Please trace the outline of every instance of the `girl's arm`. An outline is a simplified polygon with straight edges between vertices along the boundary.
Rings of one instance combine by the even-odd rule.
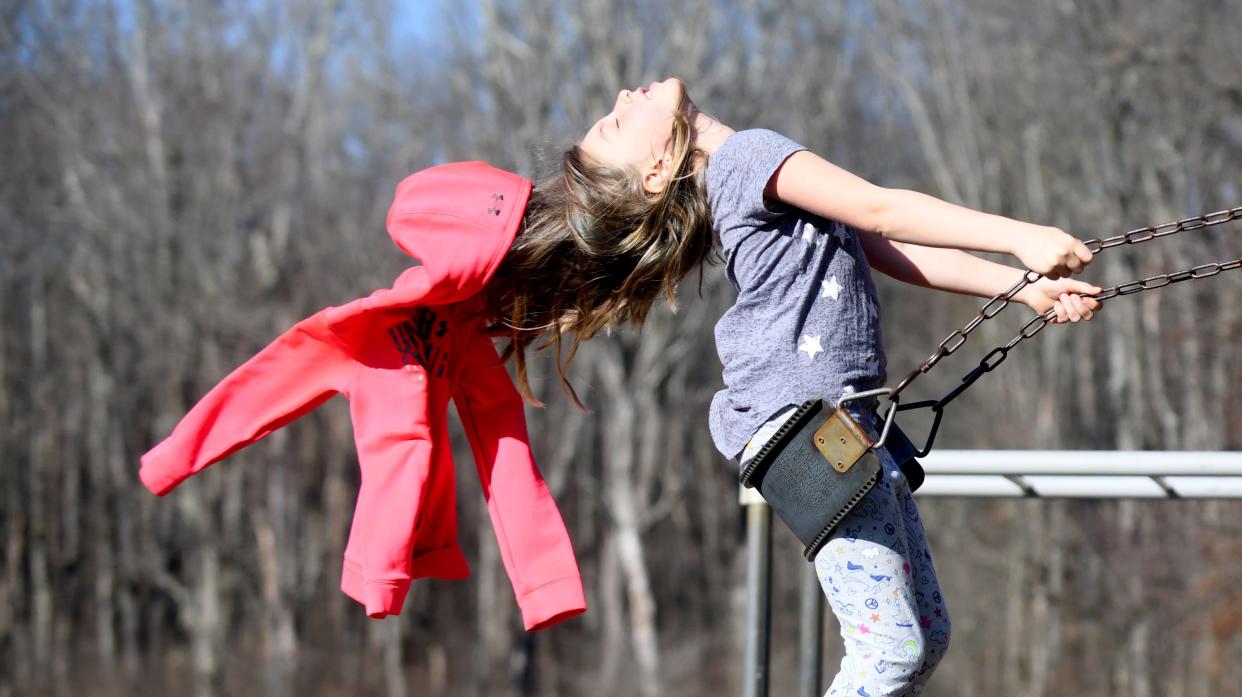
[[[986,298],[990,298],[1006,291],[1021,278],[1023,271],[983,259],[959,250],[923,246],[892,241],[877,234],[859,230],[860,242],[870,266],[898,280],[918,286]],[[1024,287],[1015,298],[1041,314],[1051,307],[1057,308],[1056,322],[1076,322],[1082,319],[1091,319],[1101,302],[1079,295],[1099,293],[1101,288],[1077,280],[1065,279],[1057,280],[1042,279]]]
[[[768,196],[826,218],[844,223],[865,232],[876,233],[889,240],[927,246],[1012,254],[1030,269],[1053,279],[1080,272],[1093,256],[1083,243],[1057,228],[1030,224],[957,206],[917,192],[879,187],[828,162],[810,151],[799,151],[789,157],[771,178],[766,192]]]

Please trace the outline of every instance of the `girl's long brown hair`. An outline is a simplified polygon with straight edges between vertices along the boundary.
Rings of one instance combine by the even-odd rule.
[[[559,380],[578,407],[586,409],[564,372],[583,341],[590,339],[600,330],[630,322],[641,327],[655,299],[663,292],[675,311],[675,287],[690,271],[712,257],[712,232],[704,184],[706,155],[695,147],[684,91],[672,128],[670,179],[659,194],[646,192],[637,168],[618,168],[592,161],[576,145],[563,154],[561,173],[536,184],[531,194],[520,231],[488,287],[489,333],[510,338],[504,357],[514,356],[520,391],[528,401],[540,406],[528,382],[525,350],[533,343],[537,350],[555,346]],[[562,342],[570,335],[567,351]]]

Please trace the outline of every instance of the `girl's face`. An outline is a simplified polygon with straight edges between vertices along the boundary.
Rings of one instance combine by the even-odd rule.
[[[674,118],[685,89],[681,79],[670,78],[635,90],[621,90],[612,110],[593,125],[578,145],[586,155],[603,163],[617,167],[634,166],[642,172],[645,186],[651,192],[660,190],[671,160],[670,147]]]

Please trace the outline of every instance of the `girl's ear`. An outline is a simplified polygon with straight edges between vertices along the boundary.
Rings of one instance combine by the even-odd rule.
[[[644,188],[648,193],[657,194],[661,193],[667,184],[671,165],[671,155],[666,154],[662,158],[652,161],[646,168],[643,173],[643,184]]]

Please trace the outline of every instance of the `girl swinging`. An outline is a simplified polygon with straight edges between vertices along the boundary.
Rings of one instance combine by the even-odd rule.
[[[879,308],[870,267],[910,284],[987,298],[1011,287],[1024,271],[987,261],[962,250],[1009,253],[1045,278],[1029,285],[1016,298],[1040,314],[1055,307],[1057,323],[1089,320],[1101,304],[1084,296],[1101,288],[1068,278],[1091,262],[1092,254],[1080,241],[1062,231],[969,210],[918,193],[877,187],[835,166],[778,133],[760,129],[736,131],[697,109],[678,78],[619,92],[615,104],[564,157],[564,181],[581,206],[579,238],[613,237],[649,227],[662,228],[668,242],[693,246],[713,228],[738,298],[715,326],[715,339],[726,385],[712,400],[708,421],[716,448],[742,468],[802,401],[830,399],[883,386],[886,378]],[[951,627],[917,508],[901,470],[885,447],[878,450],[885,474],[814,557],[815,570],[845,638],[845,657],[827,695],[907,695],[919,693],[947,649]],[[849,402],[848,412],[876,439],[880,425],[874,398]],[[658,206],[644,217],[642,203],[659,197],[683,202],[679,216],[664,216]]]

